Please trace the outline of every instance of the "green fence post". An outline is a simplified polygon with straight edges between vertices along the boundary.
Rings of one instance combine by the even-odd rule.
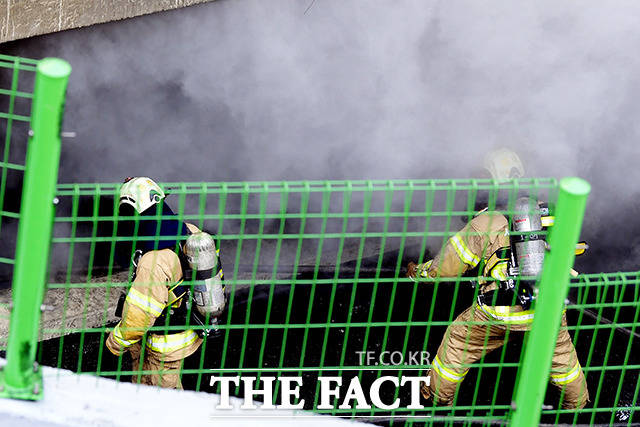
[[[55,58],[46,58],[38,62],[36,73],[32,111],[30,140],[28,146],[24,178],[12,289],[12,306],[7,353],[7,363],[0,374],[0,396],[20,399],[37,400],[42,398],[42,374],[35,361],[41,311],[45,288],[54,215],[54,203],[61,145],[60,135],[66,88],[71,68],[66,61]]]
[[[546,256],[540,282],[538,298],[535,308],[535,315],[526,347],[515,397],[515,405],[510,416],[512,425],[519,427],[524,426],[537,426],[539,423],[556,341],[559,330],[564,303],[568,292],[570,272],[575,256],[575,246],[578,240],[590,187],[589,183],[579,178],[563,178],[560,183],[560,189],[556,213],[555,224],[550,233],[549,240],[550,249]]]

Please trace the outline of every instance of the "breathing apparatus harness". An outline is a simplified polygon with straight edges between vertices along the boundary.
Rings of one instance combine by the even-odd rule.
[[[190,268],[183,250],[183,245],[180,245],[179,256],[183,271],[183,278],[167,290],[177,296],[173,300],[168,302],[161,314],[155,319],[155,325],[180,326],[198,326],[196,333],[202,338],[206,338],[216,336],[218,331],[218,320],[223,313],[227,301],[223,283],[224,277],[218,251],[216,251],[217,267],[215,276],[220,277],[220,288],[217,297],[221,300],[219,311],[215,313],[203,314],[198,308],[198,301],[202,302],[201,293],[199,282],[210,278],[211,271],[203,273],[199,271],[194,271]]]
[[[191,235],[180,247],[179,257],[183,271],[183,278],[189,283],[184,286],[182,280],[176,287],[175,295],[181,294],[176,300],[186,295],[183,311],[190,315],[190,324],[200,326],[197,332],[201,338],[205,338],[219,335],[218,321],[225,311],[227,300],[224,283],[224,275],[218,249],[216,249],[215,239],[208,233],[203,231]]]
[[[168,289],[170,296],[172,292],[175,298],[167,303],[160,315],[156,318],[154,324],[158,326],[198,326],[196,333],[202,338],[214,337],[219,334],[218,321],[225,311],[227,300],[224,284],[224,277],[220,257],[212,236],[205,232],[192,233],[187,229],[187,240],[178,246],[178,253],[184,277]],[[135,281],[138,262],[142,256],[151,249],[144,248],[135,250],[131,258],[132,271],[129,283]],[[115,313],[116,317],[122,317],[123,308],[129,288],[120,296]],[[199,256],[198,250],[204,250],[210,252],[205,256]],[[207,257],[207,265],[202,261]]]
[[[497,305],[506,306],[520,305],[524,310],[528,310],[536,297],[536,281],[542,271],[542,266],[545,252],[548,247],[543,234],[545,226],[552,225],[552,219],[549,215],[549,208],[545,205],[540,205],[535,201],[525,197],[516,201],[511,223],[510,246],[498,250],[489,259],[492,264],[489,269],[489,273],[496,279],[497,289],[478,295],[477,299],[479,304],[493,306]],[[499,274],[493,274],[493,269],[504,267],[505,271]]]

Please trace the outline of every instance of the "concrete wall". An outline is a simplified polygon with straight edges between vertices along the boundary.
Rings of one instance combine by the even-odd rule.
[[[13,40],[80,27],[138,16],[151,13],[190,6],[213,0],[64,0],[0,0],[0,42]]]

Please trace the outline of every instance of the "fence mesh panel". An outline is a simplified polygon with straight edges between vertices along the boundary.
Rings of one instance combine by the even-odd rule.
[[[578,412],[566,410],[543,410],[542,420],[546,422],[578,422],[588,424],[630,423],[640,421],[638,413],[640,402],[638,380],[640,372],[640,334],[638,330],[640,326],[640,273],[613,273],[611,274],[583,275],[573,281],[569,294],[567,310],[569,329],[588,383],[592,403]]]
[[[4,55],[0,55],[0,133],[3,137],[0,143],[0,283],[0,289],[8,287],[10,282],[15,253],[15,244],[19,217],[20,185],[25,167],[26,143],[28,136],[31,102],[33,95],[33,87],[34,75],[36,61],[28,59]],[[0,300],[0,319],[3,323],[8,321],[8,301],[3,296]],[[0,337],[0,350],[6,350],[6,330]]]
[[[133,247],[142,242],[158,245],[158,233],[148,236],[136,232],[145,221],[178,219],[214,234],[220,252],[228,301],[216,334],[180,363],[180,378],[185,389],[220,393],[220,384],[211,385],[211,377],[303,377],[298,402],[304,401],[303,408],[326,414],[367,420],[384,425],[407,423],[507,423],[527,333],[507,329],[497,349],[466,365],[469,370],[454,395],[451,408],[424,401],[425,409],[412,409],[411,387],[384,382],[379,392],[385,406],[399,398],[397,408],[380,408],[368,401],[359,406],[353,399],[343,404],[354,377],[366,393],[380,377],[421,377],[434,367],[434,358],[450,324],[476,301],[483,272],[480,267],[453,277],[428,278],[419,283],[405,277],[407,263],[431,260],[485,206],[510,218],[517,198],[525,196],[554,203],[559,187],[555,179],[523,179],[500,183],[489,180],[446,180],[208,183],[163,183],[174,215],[122,216],[119,210],[119,184],[58,184],[56,213],[38,355],[41,364],[127,381],[162,371],[133,364],[128,352],[116,357],[108,351],[104,343],[121,318],[115,313],[118,300],[131,288]],[[591,402],[581,411],[557,409],[564,396],[549,386],[542,415],[542,423],[638,423],[640,365],[638,343],[639,273],[580,275],[572,280],[567,306],[568,327],[587,381]],[[18,212],[35,61],[0,55],[0,67],[9,70],[0,77],[0,122],[5,136],[1,160],[0,215],[1,265],[12,267],[15,237],[10,236],[20,216]],[[204,330],[188,316],[183,324],[156,323],[141,340],[142,352],[146,351],[149,335]],[[337,399],[324,409],[319,378],[338,377],[343,382]],[[275,382],[272,401],[279,404],[283,393],[281,383]],[[0,304],[0,320],[8,321],[9,303]],[[231,388],[231,395],[244,396],[243,383]],[[462,324],[491,326],[492,322],[470,320]],[[2,331],[2,350],[6,344],[6,330]],[[187,276],[183,286],[194,286]],[[486,333],[484,344],[495,338]]]
[[[510,405],[520,353],[522,334],[513,334],[507,345],[473,366],[455,399],[454,409],[430,406],[428,413],[406,409],[410,396],[406,389],[382,388],[385,402],[400,398],[402,405],[396,410],[320,408],[318,376],[340,376],[346,385],[356,375],[366,390],[380,375],[407,376],[424,375],[449,324],[477,297],[477,273],[462,277],[435,279],[419,284],[404,277],[408,261],[423,262],[430,258],[484,206],[508,212],[516,197],[526,194],[536,198],[555,200],[557,182],[547,178],[503,184],[479,180],[328,182],[297,182],[165,184],[169,202],[180,219],[214,233],[219,242],[229,301],[219,337],[208,341],[195,355],[185,359],[181,380],[187,389],[220,391],[209,386],[210,375],[303,376],[302,396],[306,408],[338,415],[417,420],[424,416],[471,417],[503,420]],[[120,237],[115,225],[130,218],[118,218],[118,185],[59,185],[59,202],[53,241],[54,282],[48,288],[62,294],[63,320],[41,331],[48,337],[64,335],[45,343],[41,360],[64,368],[127,380],[140,371],[131,368],[126,356],[115,358],[104,347],[105,334],[117,322],[112,310],[120,292],[127,289],[128,269],[116,263],[119,242],[147,237]],[[184,327],[156,325],[150,331],[176,332]],[[375,359],[366,361],[368,351]],[[242,396],[242,388],[232,390]]]

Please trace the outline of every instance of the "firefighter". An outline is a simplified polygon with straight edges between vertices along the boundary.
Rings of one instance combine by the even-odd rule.
[[[216,320],[224,311],[226,302],[222,282],[223,276],[214,240],[209,234],[201,231],[196,227],[178,220],[165,201],[165,192],[152,180],[145,177],[127,178],[120,189],[120,216],[130,216],[133,220],[119,222],[130,236],[137,236],[136,247],[119,251],[130,255],[133,251],[134,278],[118,309],[121,319],[108,336],[105,344],[112,354],[119,356],[127,350],[131,355],[134,374],[131,382],[164,387],[181,389],[180,369],[183,359],[196,352],[210,332],[215,329]],[[147,331],[154,327],[196,325],[194,328]],[[191,287],[184,284],[193,278],[197,280]],[[138,374],[134,371],[152,371]]]
[[[451,237],[437,256],[423,264],[409,263],[407,275],[417,281],[425,278],[456,277],[478,266],[479,270],[489,281],[480,281],[477,301],[463,312],[448,327],[429,371],[430,386],[423,385],[421,392],[426,399],[433,398],[437,404],[452,405],[457,388],[464,379],[471,364],[504,344],[507,331],[527,331],[530,327],[535,313],[529,308],[534,294],[531,282],[514,280],[514,276],[537,276],[541,271],[546,243],[538,233],[543,230],[543,225],[551,225],[552,218],[538,203],[526,198],[516,200],[512,224],[515,232],[511,235],[508,219],[498,212],[486,211],[477,215],[459,232]],[[570,336],[566,328],[567,322],[564,312],[551,367],[550,383],[563,392],[562,408],[567,409],[583,408],[589,399],[586,381]],[[523,237],[523,232],[534,238]]]

